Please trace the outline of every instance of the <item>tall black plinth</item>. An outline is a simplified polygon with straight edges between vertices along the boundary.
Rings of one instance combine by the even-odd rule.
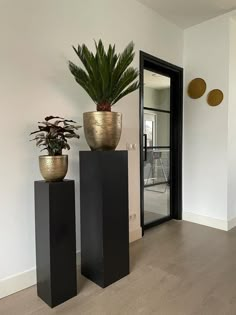
[[[51,307],[54,307],[77,295],[76,259],[76,244],[75,221],[75,204],[74,181],[70,180],[66,180],[61,182],[53,182],[35,181],[35,212],[36,234],[36,254],[37,276],[37,292],[39,297]]]
[[[81,270],[82,274],[103,288],[129,274],[129,225],[128,202],[128,156],[127,151],[82,151],[80,154],[80,185],[81,239]]]

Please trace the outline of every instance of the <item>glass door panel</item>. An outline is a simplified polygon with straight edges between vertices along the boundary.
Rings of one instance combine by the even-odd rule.
[[[153,222],[157,222],[162,219],[170,216],[170,109],[170,79],[166,77],[162,78],[162,76],[158,75],[157,85],[154,88],[154,79],[152,79],[152,86],[146,86],[149,84],[145,84],[144,101],[144,119],[143,123],[144,145],[144,217],[144,224],[146,225]],[[161,89],[158,85],[162,84]],[[145,73],[149,73],[146,69]],[[147,76],[150,80],[150,75]]]
[[[169,164],[170,158],[169,149],[147,149],[147,159],[144,163],[144,220],[145,224],[147,224],[165,217],[170,215],[170,182],[169,178],[170,169]]]

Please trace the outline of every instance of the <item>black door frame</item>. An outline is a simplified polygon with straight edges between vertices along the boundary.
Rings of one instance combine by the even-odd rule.
[[[139,113],[140,125],[140,200],[142,233],[144,234],[144,229],[152,227],[171,219],[182,220],[182,147],[183,113],[183,68],[177,66],[142,51],[140,51],[140,80],[139,97],[140,109]],[[144,101],[143,97],[144,93],[144,69],[146,69],[167,76],[171,78],[171,89],[170,96],[171,100],[170,117],[170,148],[171,146],[170,155],[170,216],[161,219],[156,222],[152,222],[144,226],[144,179],[143,146],[143,128],[144,106]]]

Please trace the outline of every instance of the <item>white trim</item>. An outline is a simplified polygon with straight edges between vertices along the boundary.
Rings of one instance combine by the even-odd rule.
[[[24,273],[19,273],[9,277],[0,280],[0,298],[2,298],[12,294],[19,291],[27,288],[36,284],[36,272],[35,267],[31,269],[23,272]]]
[[[17,292],[23,290],[36,284],[36,268],[32,268],[32,269],[22,272],[0,280],[0,299],[4,297],[8,296]],[[134,230],[130,231],[129,235],[129,239],[130,243],[142,238],[142,230],[140,226],[139,228]],[[80,252],[77,252],[77,265],[80,265]]]
[[[0,299],[32,286],[36,284],[36,269],[35,267],[33,268],[25,271],[0,280]],[[80,265],[80,260],[81,262],[80,256],[80,252],[77,252],[77,265]]]
[[[189,212],[183,212],[183,220],[199,224],[222,230],[227,231],[228,231],[228,222],[229,221],[220,219],[197,214]]]
[[[138,228],[134,230],[131,230],[129,233],[129,242],[131,243],[142,238],[142,231],[141,227]]]
[[[234,219],[230,219],[228,222],[228,230],[230,230],[235,227],[236,227],[236,218],[232,218]]]

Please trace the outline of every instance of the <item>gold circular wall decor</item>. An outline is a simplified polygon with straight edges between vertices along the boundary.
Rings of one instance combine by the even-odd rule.
[[[189,83],[188,88],[188,93],[189,97],[193,99],[197,99],[203,96],[206,90],[207,86],[205,80],[201,78],[195,78]]]
[[[207,101],[210,106],[217,106],[221,104],[224,98],[224,95],[222,91],[218,89],[213,89],[215,90],[210,91],[207,98]]]

